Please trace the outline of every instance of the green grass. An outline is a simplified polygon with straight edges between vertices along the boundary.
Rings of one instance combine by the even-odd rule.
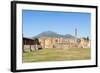
[[[90,52],[90,48],[76,48],[64,49],[50,48],[48,49],[44,49],[30,52],[27,52],[23,53],[23,57],[22,55],[23,61],[24,63],[29,62],[35,62],[50,61],[62,61],[67,60],[65,61],[70,60],[84,60],[92,58],[91,57]]]

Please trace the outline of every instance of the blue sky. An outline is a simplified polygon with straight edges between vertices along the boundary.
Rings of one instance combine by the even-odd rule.
[[[78,32],[77,34],[79,34],[76,36],[80,37],[84,37],[89,36],[90,38],[91,23],[91,15],[90,13],[86,13],[72,12],[64,12],[48,11],[44,11],[28,10],[23,10],[22,15],[23,13],[22,17],[23,21],[22,20],[23,24],[23,35],[26,37],[32,37],[37,35],[42,32],[47,31],[53,31],[57,33],[65,35],[66,34],[76,35],[74,34],[75,32],[75,28],[77,28]]]

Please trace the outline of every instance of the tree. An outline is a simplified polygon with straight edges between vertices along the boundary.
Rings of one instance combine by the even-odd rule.
[[[89,36],[87,36],[87,41],[89,41]]]

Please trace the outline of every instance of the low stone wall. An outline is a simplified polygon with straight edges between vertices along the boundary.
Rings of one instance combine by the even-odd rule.
[[[24,50],[31,50],[29,49],[34,50],[35,50],[35,45],[24,45]]]
[[[42,48],[41,45],[24,45],[24,50],[30,51],[30,50],[34,51],[32,50],[39,50],[37,49]]]

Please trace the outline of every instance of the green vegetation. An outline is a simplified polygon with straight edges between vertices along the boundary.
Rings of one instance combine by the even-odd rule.
[[[74,48],[66,49],[68,48],[64,49],[50,48],[49,49],[35,50],[37,51],[28,52],[28,51],[24,53],[23,54],[23,58],[22,56],[23,60],[24,63],[29,62],[35,62],[50,61],[62,61],[67,60],[65,61],[70,60],[84,60],[92,58],[91,57],[90,52],[90,48]]]

